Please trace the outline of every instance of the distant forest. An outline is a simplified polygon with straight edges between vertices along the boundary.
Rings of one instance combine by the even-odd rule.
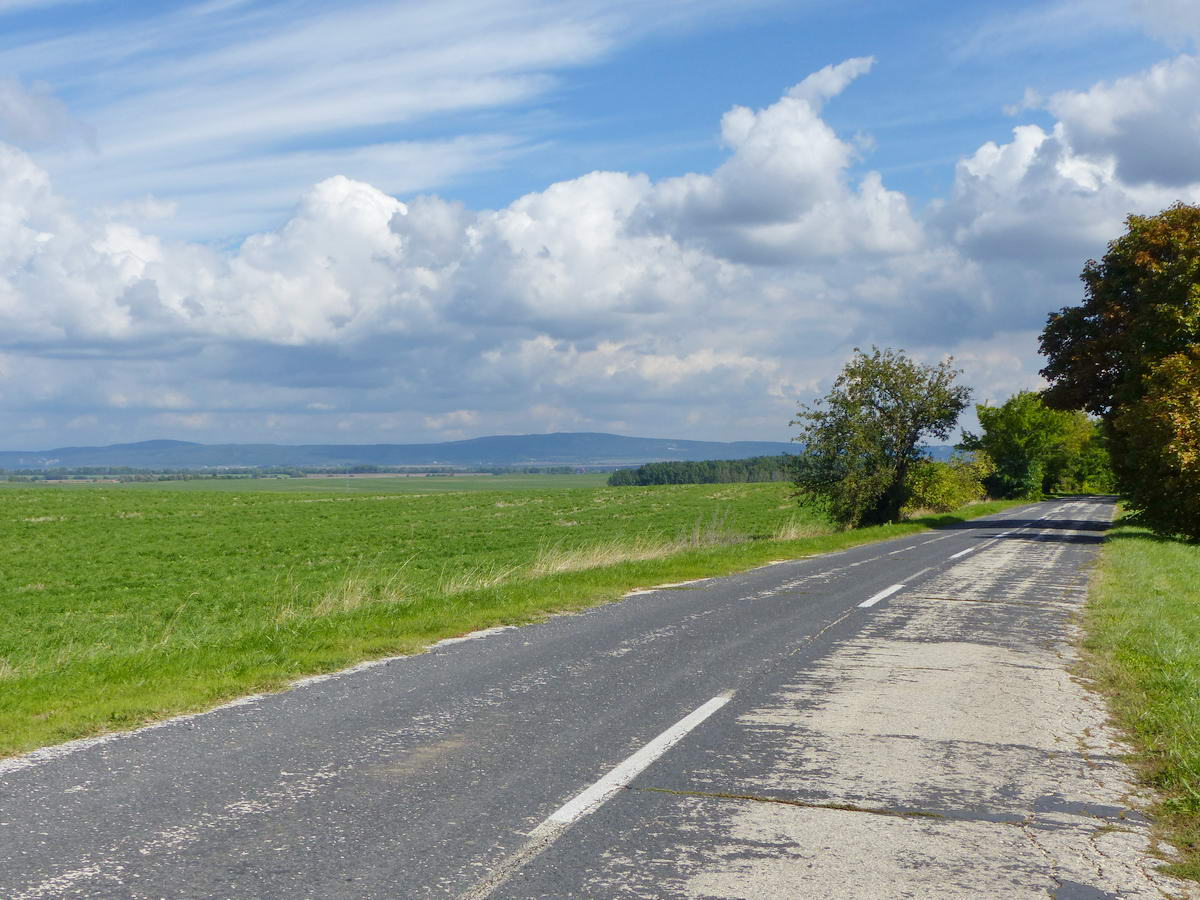
[[[733,460],[677,461],[648,463],[636,468],[616,470],[608,479],[609,486],[639,486],[673,484],[730,483],[788,481],[793,477],[792,468],[796,457],[788,455],[776,455]]]

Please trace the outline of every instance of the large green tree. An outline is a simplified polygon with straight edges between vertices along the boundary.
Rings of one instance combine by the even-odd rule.
[[[1154,216],[1129,216],[1126,233],[1110,243],[1102,261],[1089,260],[1082,273],[1085,295],[1083,303],[1052,314],[1041,338],[1041,348],[1049,363],[1041,372],[1051,384],[1045,395],[1047,403],[1062,409],[1085,409],[1103,418],[1119,489],[1147,523],[1159,530],[1200,539],[1200,468],[1190,450],[1197,432],[1195,392],[1200,382],[1200,207],[1179,203]]]
[[[873,348],[870,354],[856,349],[827,395],[811,405],[803,404],[791,424],[801,426],[795,440],[805,445],[797,463],[795,483],[801,496],[823,501],[835,521],[844,527],[898,520],[907,500],[906,475],[925,456],[919,447],[924,438],[947,438],[970,397],[970,388],[955,383],[959,373],[948,359],[936,365],[919,364],[898,350]]]
[[[1061,410],[1049,408],[1037,392],[1021,391],[997,406],[977,404],[975,408],[981,427],[980,434],[965,432],[960,449],[986,452],[996,467],[986,480],[989,492],[996,496],[1010,498],[1040,498],[1043,493],[1055,490],[1110,490],[1112,477],[1107,465],[1107,455],[1098,423],[1081,410]]]

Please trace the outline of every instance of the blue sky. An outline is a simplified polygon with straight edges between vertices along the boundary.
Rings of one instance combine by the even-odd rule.
[[[6,18],[0,61],[7,76],[47,87],[65,103],[79,127],[74,143],[44,149],[45,164],[71,196],[86,204],[120,202],[140,193],[181,203],[183,213],[169,230],[190,238],[228,242],[245,236],[207,209],[222,193],[221,163],[231,178],[246,161],[317,150],[331,155],[328,172],[369,180],[387,160],[354,161],[354,149],[385,144],[479,139],[485,145],[449,173],[428,164],[412,180],[474,208],[499,208],[524,193],[597,169],[644,172],[655,178],[713,169],[722,159],[716,124],[730,106],[769,106],[785,88],[825,65],[858,56],[876,56],[874,76],[853,86],[826,119],[840,134],[868,134],[876,143],[860,164],[886,174],[889,184],[921,202],[949,190],[956,158],[988,140],[1004,140],[1015,121],[1004,108],[1019,103],[1028,88],[1047,95],[1144,69],[1164,56],[1164,46],[1143,28],[1133,6],[1114,2],[1034,3],[870,2],[684,3],[694,14],[673,13],[666,3],[660,22],[636,29],[637,4],[605,22],[604,5],[538,4],[559,12],[561,27],[588,31],[590,40],[511,63],[527,84],[510,86],[512,100],[463,106],[440,102],[393,118],[384,102],[360,115],[309,115],[302,91],[291,97],[282,82],[304,72],[306,49],[347,70],[324,84],[331,92],[364,76],[355,71],[356,43],[371,26],[373,9],[404,9],[405,4],[209,3],[18,2]],[[201,89],[218,85],[278,102],[289,122],[247,136],[244,146],[224,147],[205,130],[188,149],[217,170],[204,179],[122,167],[135,150],[123,146],[131,129],[156,151],[152,136],[180,118],[221,119],[226,91]],[[286,194],[287,166],[273,172],[269,189],[278,198],[236,222],[253,230],[277,225],[316,170],[300,164]],[[511,34],[555,24],[553,16],[512,16]],[[325,22],[352,19],[339,41],[316,49]],[[400,38],[375,41],[374,53],[428,52]],[[455,21],[428,30],[454,54]],[[90,173],[108,171],[111,156],[120,184],[95,184]],[[406,68],[383,64],[373,91],[389,93],[388,73]],[[420,4],[407,4],[416,11],[400,20],[424,19]],[[182,92],[192,104],[176,108],[171,99]],[[479,4],[494,9],[519,8],[521,4]],[[1034,113],[1022,120],[1048,122],[1050,117]],[[159,127],[155,114],[171,117]]]
[[[1200,195],[1200,84],[1194,52],[1200,14],[1191,0],[1065,0],[1032,3],[866,2],[550,2],[546,0],[323,4],[234,0],[165,4],[0,0],[0,446],[17,449],[162,437],[218,441],[418,441],[524,431],[593,430],[709,439],[786,438],[791,409],[824,389],[854,345],[900,346],[929,361],[954,353],[982,400],[1037,386],[1036,334],[1048,311],[1076,300],[1078,268],[1120,230],[1122,217]]]

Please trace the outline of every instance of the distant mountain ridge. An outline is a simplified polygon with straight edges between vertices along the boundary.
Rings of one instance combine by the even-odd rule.
[[[41,451],[0,451],[0,468],[11,470],[93,467],[125,467],[141,469],[198,469],[228,467],[343,467],[357,465],[403,466],[447,465],[451,466],[636,465],[655,461],[733,459],[798,452],[794,443],[753,441],[723,442],[645,438],[602,433],[553,433],[521,435],[503,435],[436,443],[408,444],[318,444],[296,445],[264,444],[205,444],[172,440],[157,440],[97,447],[64,447]]]

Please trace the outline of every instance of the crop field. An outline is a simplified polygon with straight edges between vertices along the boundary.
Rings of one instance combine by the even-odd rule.
[[[117,486],[81,481],[38,486],[72,490],[103,488],[139,491],[148,490],[247,492],[366,494],[395,493],[430,493],[480,491],[540,490],[605,486],[608,476],[606,472],[569,475],[509,474],[504,475],[472,474],[452,476],[326,476],[301,478],[207,479],[149,482],[130,482]],[[29,488],[28,484],[0,481],[0,489]]]
[[[416,651],[437,639],[488,626],[526,622],[550,613],[616,599],[634,587],[699,577],[921,529],[916,523],[837,534],[813,511],[797,506],[781,483],[633,488],[568,488],[570,476],[532,476],[549,489],[511,484],[508,490],[422,493],[271,491],[272,482],[241,483],[241,490],[179,490],[166,486],[9,487],[0,494],[0,754],[139,724],[174,713],[199,709],[248,692],[276,688],[301,675],[334,670],[369,657]],[[390,482],[441,482],[453,479],[382,479]]]

